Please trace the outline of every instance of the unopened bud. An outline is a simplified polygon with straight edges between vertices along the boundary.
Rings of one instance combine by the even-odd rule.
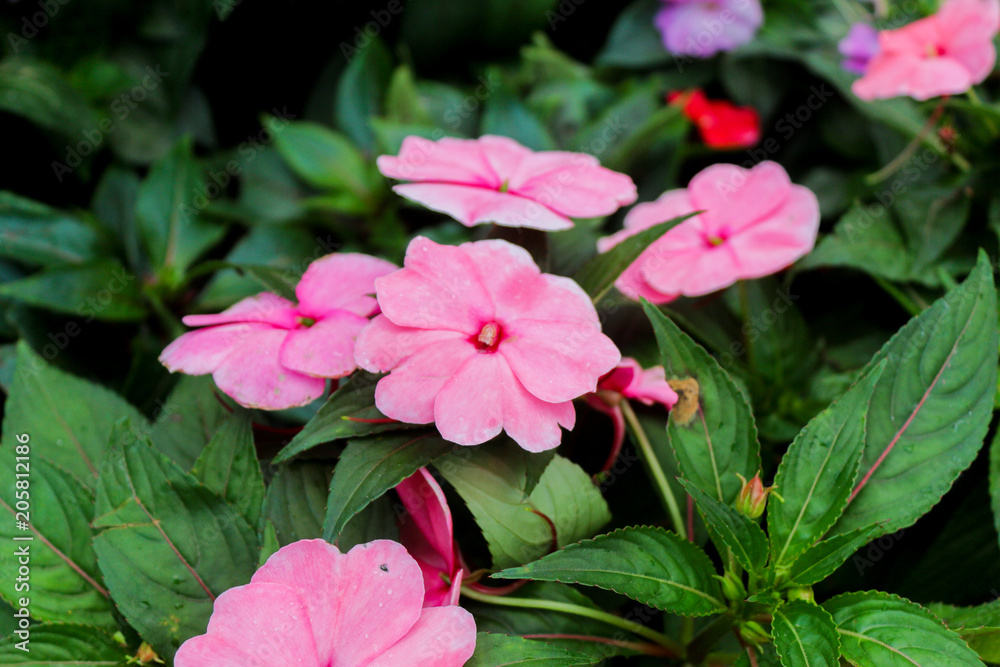
[[[142,642],[135,657],[140,665],[145,665],[150,663],[154,663],[164,664],[164,662],[153,649],[151,645],[146,642]]]
[[[811,603],[815,603],[815,597],[812,588],[808,586],[804,586],[800,587],[796,587],[792,588],[787,591],[787,598],[789,601],[800,600]]]
[[[774,486],[764,488],[759,473],[748,481],[737,473],[743,483],[742,487],[734,504],[735,509],[751,519],[757,519],[762,516],[765,510],[768,496],[773,492]]]
[[[757,621],[746,621],[740,626],[739,631],[740,637],[748,644],[755,646],[770,643],[772,638]]]
[[[724,576],[712,575],[720,581],[723,594],[727,600],[735,602],[741,602],[745,600],[747,596],[747,591],[740,578],[732,572],[727,571]]]

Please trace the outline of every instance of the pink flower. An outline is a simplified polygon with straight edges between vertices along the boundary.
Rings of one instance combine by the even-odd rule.
[[[426,469],[422,468],[395,487],[407,512],[400,525],[400,541],[417,561],[423,574],[425,592],[424,607],[433,607],[458,604],[462,579],[464,574],[453,532],[452,517],[444,493],[432,475]]]
[[[611,417],[614,428],[614,438],[610,455],[602,470],[608,470],[615,462],[623,444],[625,432],[625,421],[620,405],[622,398],[632,398],[646,405],[659,403],[668,409],[673,407],[678,401],[678,395],[670,386],[666,380],[664,367],[659,366],[644,370],[636,360],[631,358],[623,358],[616,368],[599,380],[597,391],[587,397],[587,404]]]
[[[658,223],[698,210],[706,211],[682,222],[649,247],[615,282],[620,292],[631,298],[643,297],[655,303],[665,303],[681,295],[700,296],[725,288],[739,280],[758,278],[781,270],[809,252],[815,244],[820,218],[818,200],[809,189],[791,183],[785,170],[775,162],[765,161],[748,170],[729,164],[712,165],[693,177],[688,188],[668,191],[655,201],[638,205],[626,216],[623,230],[598,242],[599,251],[605,252],[627,238]]]
[[[307,404],[322,395],[327,379],[349,375],[356,367],[354,359],[354,340],[378,307],[373,295],[375,279],[397,269],[392,263],[366,255],[345,253],[329,255],[312,262],[295,289],[299,305],[272,293],[263,293],[244,299],[218,315],[193,315],[182,318],[186,325],[207,327],[184,334],[165,348],[159,359],[170,371],[198,375],[210,373],[221,390],[246,407],[274,410]]]
[[[413,135],[404,139],[399,156],[380,156],[376,163],[386,177],[413,182],[394,186],[395,192],[430,209],[447,214],[467,226],[488,223],[511,227],[525,227],[544,230],[561,230],[573,227],[572,218],[590,218],[606,216],[637,199],[636,187],[628,176],[601,167],[597,159],[587,154],[556,151],[534,152],[507,137],[486,135],[477,139],[442,138],[436,142]]]
[[[572,400],[596,389],[598,379],[616,365],[621,355],[609,338],[602,334],[596,311],[587,295],[570,279],[541,273],[525,249],[497,239],[452,246],[440,245],[418,236],[408,246],[403,269],[375,281],[381,313],[358,336],[356,351],[358,366],[374,372],[392,372],[377,383],[375,405],[388,417],[409,423],[435,423],[445,439],[465,446],[484,443],[503,431],[529,452],[556,448],[561,440],[560,424],[570,430],[576,421]]]
[[[900,29],[880,32],[878,37],[881,50],[869,63],[864,76],[853,83],[852,90],[860,99],[869,100],[905,96],[924,101],[937,96],[963,93],[986,78],[994,67],[996,56],[993,38],[1000,27],[1000,3],[996,0],[949,0],[935,15],[918,20]]]
[[[185,641],[173,660],[176,667],[350,667],[460,667],[472,656],[475,648],[476,631],[474,619],[466,610],[456,606],[422,609],[424,593],[419,566],[400,544],[384,539],[357,546],[345,554],[321,539],[302,540],[279,549],[254,575],[250,583],[224,591],[216,600],[206,633]]]
[[[752,40],[763,21],[763,12],[759,0],[665,0],[663,8],[657,13],[654,21],[662,36],[664,46],[670,53],[706,59],[719,52],[729,51]]]

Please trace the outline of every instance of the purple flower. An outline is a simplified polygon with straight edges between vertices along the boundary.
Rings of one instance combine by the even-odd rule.
[[[655,18],[655,23],[662,35],[665,48],[671,53],[701,58],[707,58],[719,52],[731,50],[750,41],[763,22],[763,12],[759,0],[664,0],[664,5]]]
[[[847,34],[838,44],[838,50],[846,58],[841,62],[844,69],[854,73],[863,75],[867,69],[868,63],[879,51],[878,32],[873,26],[865,23],[854,23]]]

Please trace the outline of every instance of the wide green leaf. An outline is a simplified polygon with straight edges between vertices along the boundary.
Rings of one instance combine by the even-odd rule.
[[[257,526],[265,494],[265,488],[261,468],[257,456],[249,413],[245,410],[238,410],[222,425],[205,447],[190,472],[210,490],[224,498],[238,510],[251,526]]]
[[[5,409],[2,440],[6,443],[13,443],[15,433],[28,433],[34,442],[45,443],[44,457],[67,470],[88,486],[92,486],[108,445],[108,439],[117,420],[127,416],[138,428],[145,424],[145,418],[119,395],[104,387],[66,373],[50,365],[22,341],[18,343],[16,369]]]
[[[835,571],[854,553],[881,533],[879,526],[871,526],[840,534],[818,543],[808,548],[792,563],[787,572],[788,585],[809,586],[824,579]]]
[[[526,639],[522,637],[479,632],[476,638],[476,651],[472,658],[465,663],[465,667],[575,667],[594,664],[595,660],[585,654],[577,653],[549,645],[541,641]]]
[[[392,74],[392,57],[388,49],[380,39],[373,38],[368,46],[355,53],[345,54],[349,62],[338,82],[334,104],[334,115],[338,127],[369,154],[376,151],[376,138],[370,123],[371,119],[381,116],[384,96]]]
[[[64,666],[69,667],[118,667],[127,665],[129,656],[124,646],[120,645],[107,633],[100,629],[82,624],[47,623],[33,626],[30,631],[30,642],[25,645],[27,652],[17,646],[22,640],[16,634],[0,640],[0,665],[24,665],[54,667]]]
[[[204,222],[201,213],[207,205],[209,189],[206,185],[201,166],[194,157],[191,139],[185,139],[178,142],[168,154],[154,164],[140,187],[137,200],[137,224],[147,252],[155,267],[164,272],[165,279],[176,280],[199,256],[223,237],[225,230],[222,226]]]
[[[898,596],[880,592],[860,592],[840,595],[821,605],[833,616],[840,637],[843,656],[854,665],[865,667],[905,666],[910,667],[982,667],[983,663],[956,633],[947,629],[941,621],[925,608]]]
[[[79,265],[63,266],[45,270],[15,281],[0,284],[0,296],[5,296],[40,308],[82,317],[88,323],[96,319],[117,322],[137,321],[143,319],[147,314],[136,275],[124,268],[117,260],[105,259]]]
[[[314,539],[322,536],[328,489],[333,468],[332,464],[304,462],[290,462],[280,466],[268,487],[263,514],[273,523],[278,540],[282,546],[303,539]]]
[[[840,663],[840,643],[836,626],[829,612],[814,604],[802,601],[793,601],[780,607],[774,612],[771,631],[774,638],[774,644],[784,667],[838,667]]]
[[[204,633],[216,598],[229,588],[248,583],[257,566],[259,547],[254,529],[230,505],[145,442],[120,429],[118,443],[102,465],[96,496],[94,526],[102,530],[94,540],[94,549],[108,588],[121,614],[160,655],[169,659],[185,639]]]
[[[527,452],[510,441],[471,448],[460,448],[435,462],[434,466],[455,489],[471,511],[487,542],[495,568],[511,567],[532,561],[558,547],[595,534],[611,518],[606,502],[584,471],[575,464],[558,456],[548,462],[548,458]],[[528,492],[531,481],[537,472],[539,462],[547,464],[534,489]]]
[[[928,605],[929,610],[944,621],[947,626],[959,634],[982,659],[990,663],[1000,663],[1000,599],[974,607],[959,607],[943,604]]]
[[[865,442],[865,418],[873,391],[885,367],[884,361],[875,366],[844,395],[810,421],[795,439],[781,460],[774,483],[783,500],[769,503],[767,519],[775,566],[789,562],[824,535],[837,521],[847,504],[850,493],[856,479]]]
[[[658,240],[667,232],[685,220],[697,214],[697,211],[692,213],[665,221],[642,231],[626,239],[606,252],[599,254],[584,265],[573,278],[595,302],[599,301],[613,285],[616,279],[652,244]]]
[[[0,110],[21,116],[40,127],[55,133],[76,144],[86,137],[83,133],[98,134],[98,118],[82,96],[56,67],[49,63],[37,59],[22,57],[5,57],[0,64]],[[81,164],[80,152],[67,147],[59,155],[55,176],[62,183],[66,175]],[[7,38],[21,39],[17,34],[10,32]]]
[[[976,268],[965,282],[908,323],[875,355],[868,369],[885,359],[889,360],[872,396],[867,416],[866,443],[861,466],[861,479],[855,486],[845,512],[833,529],[837,533],[879,523],[884,534],[910,525],[937,503],[961,472],[971,464],[981,446],[992,415],[993,400],[996,389],[998,337],[996,296],[989,259],[982,252]]]
[[[664,48],[662,36],[655,26],[654,17],[661,8],[661,4],[655,0],[643,0],[629,4],[612,25],[607,42],[597,57],[597,61],[600,65],[629,68],[643,68],[662,65],[671,61],[674,57]]]
[[[493,576],[498,578],[554,581],[592,586],[616,592],[657,609],[688,616],[699,616],[722,611],[726,606],[718,596],[719,586],[713,577],[715,573],[709,557],[694,544],[661,528],[645,527],[630,527],[568,546],[525,566],[505,570]]]
[[[0,258],[9,259],[22,263],[51,267],[72,264],[80,264],[97,258],[102,251],[106,252],[100,237],[92,226],[75,217],[4,190],[0,195]]]
[[[93,492],[66,471],[48,462],[43,456],[47,442],[33,437],[26,443],[32,453],[18,463],[14,448],[18,442],[12,438],[2,451],[9,464],[4,466],[0,491],[0,537],[7,547],[0,552],[0,596],[17,608],[20,598],[29,598],[31,617],[45,621],[72,621],[110,628],[115,628],[110,597],[102,581],[92,545]],[[26,549],[30,559],[30,577],[18,577],[22,549]],[[18,491],[15,484],[18,479],[27,480],[29,488]],[[18,500],[27,503],[28,511],[18,512]],[[29,524],[29,529],[18,528],[20,520]]]
[[[328,541],[335,541],[352,518],[375,500],[421,468],[454,449],[456,445],[444,440],[438,434],[405,432],[349,441],[341,456],[330,484],[323,534]]]
[[[372,185],[367,177],[370,168],[357,148],[344,136],[320,125],[305,121],[291,123],[276,134],[276,147],[295,172],[310,185],[320,190],[337,190],[352,193],[361,199],[370,198]]]
[[[991,442],[989,456],[989,487],[994,525],[999,538],[1000,536],[1000,431],[998,431]]]
[[[722,554],[728,548],[743,568],[757,575],[761,574],[768,554],[767,536],[756,523],[730,506],[720,502],[686,480],[682,480],[684,487],[696,503],[714,543]]]
[[[693,379],[698,385],[699,402],[689,410],[672,410],[667,428],[670,441],[683,476],[723,504],[731,504],[742,486],[738,474],[749,480],[760,471],[760,457],[756,428],[747,398],[733,380],[712,356],[683,332],[655,306],[644,301],[643,307],[653,326],[668,379]],[[690,420],[681,424],[679,417],[682,412],[688,413]]]
[[[213,393],[217,391],[211,376],[192,376],[182,375],[156,416],[156,421],[149,430],[149,435],[157,449],[169,457],[183,469],[190,470],[206,445],[230,414]]]
[[[375,406],[374,394],[378,376],[359,371],[344,381],[303,428],[274,458],[274,462],[284,462],[311,448],[324,443],[370,435],[386,431],[412,427],[386,418]]]

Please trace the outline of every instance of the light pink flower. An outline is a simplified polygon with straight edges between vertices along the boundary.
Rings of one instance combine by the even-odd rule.
[[[461,667],[475,650],[476,631],[474,619],[466,610],[455,606],[422,609],[424,593],[419,566],[400,544],[385,539],[359,545],[344,554],[321,539],[297,541],[280,549],[256,572],[249,584],[224,591],[216,600],[206,633],[187,640],[179,649],[173,663],[180,667]]]
[[[434,210],[447,214],[467,226],[488,223],[511,227],[525,227],[544,230],[561,230],[573,227],[572,218],[591,218],[609,215],[622,206],[634,202],[637,196],[635,185],[629,177],[602,167],[596,158],[587,154],[556,151],[534,152],[508,137],[486,135],[477,139],[442,138],[436,142],[415,136],[405,138],[398,156],[380,156],[377,161],[380,171],[387,177],[412,182],[394,186],[394,192]]]
[[[620,405],[622,398],[634,399],[646,405],[660,404],[668,409],[673,407],[678,401],[678,395],[666,381],[665,370],[661,365],[644,370],[636,360],[631,358],[623,358],[616,368],[599,380],[597,391],[587,397],[588,405],[606,414],[613,420],[614,436],[610,455],[602,470],[609,470],[617,458],[624,440],[625,432],[625,421]]]
[[[860,99],[869,100],[906,96],[921,100],[946,95],[963,93],[986,78],[994,67],[997,54],[992,40],[1000,27],[1000,3],[996,0],[948,0],[936,14],[916,21],[900,29],[883,31],[878,34],[880,50],[870,61],[863,77],[853,83],[852,90]]]
[[[570,279],[542,273],[525,249],[497,239],[452,246],[440,245],[419,236],[409,244],[403,269],[375,281],[381,313],[359,334],[356,350],[358,366],[373,372],[392,372],[377,383],[375,405],[388,417],[409,423],[435,423],[444,438],[462,445],[482,444],[503,431],[529,452],[555,448],[561,440],[560,424],[570,430],[576,421],[572,400],[596,389],[598,379],[620,361],[620,354],[611,340],[601,333],[598,316],[588,296]]]
[[[627,238],[658,223],[699,210],[705,211],[679,224],[650,246],[615,282],[620,292],[631,298],[643,297],[654,303],[665,303],[681,295],[700,296],[722,289],[740,280],[763,277],[785,268],[809,252],[815,244],[820,218],[818,200],[808,188],[791,183],[785,170],[777,163],[765,161],[748,170],[731,164],[714,164],[693,177],[688,188],[668,191],[655,201],[638,205],[626,216],[623,230],[598,242],[599,251],[605,252]]]
[[[729,51],[751,41],[764,21],[763,11],[759,0],[664,0],[663,6],[655,16],[654,23],[661,33],[664,46],[670,53],[700,58],[708,58],[720,52]]]
[[[433,607],[458,604],[459,595],[464,572],[453,535],[452,517],[444,493],[434,478],[425,468],[421,469],[395,487],[407,512],[400,524],[400,541],[417,561],[423,574],[425,591],[424,607]]]
[[[273,410],[307,404],[322,395],[327,378],[337,378],[350,374],[356,367],[353,350],[355,338],[378,307],[373,295],[375,279],[397,269],[391,262],[361,254],[342,253],[329,255],[312,262],[295,289],[299,305],[272,293],[263,293],[244,299],[220,314],[186,316],[182,321],[189,326],[202,326],[206,328],[184,334],[165,348],[159,359],[170,371],[196,375],[211,374],[219,388],[243,406]]]

